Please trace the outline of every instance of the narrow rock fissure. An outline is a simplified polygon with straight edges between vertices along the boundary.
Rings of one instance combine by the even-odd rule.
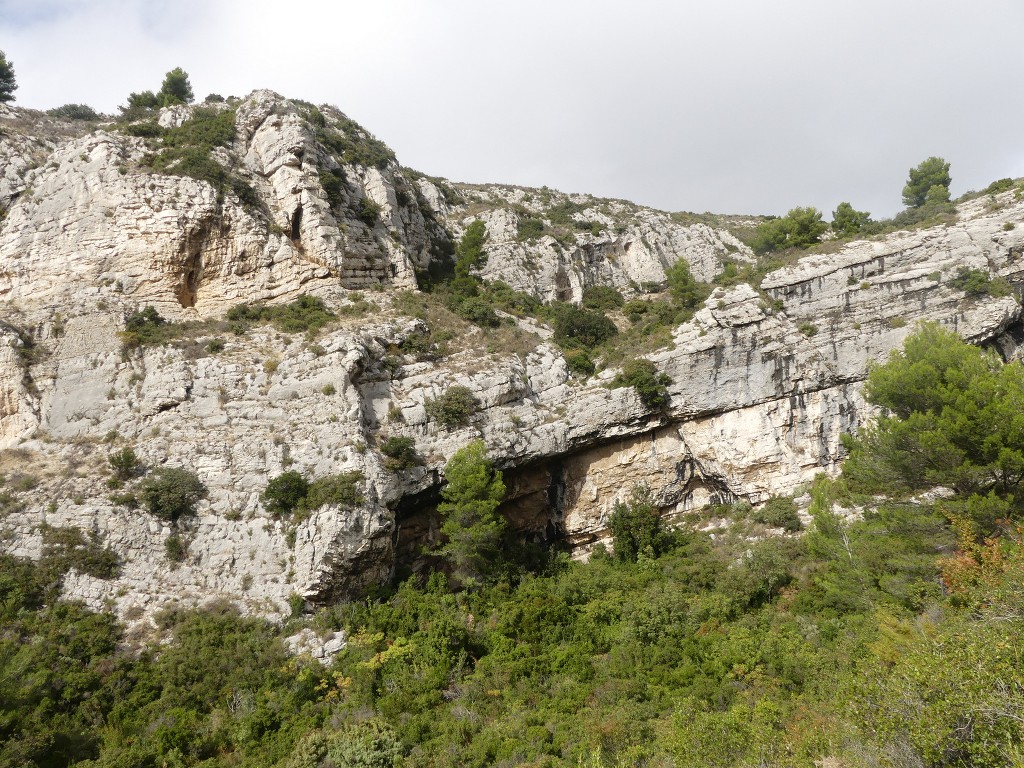
[[[301,203],[299,203],[294,212],[291,218],[291,231],[290,236],[293,243],[298,244],[301,242],[301,227],[303,212],[303,207]]]

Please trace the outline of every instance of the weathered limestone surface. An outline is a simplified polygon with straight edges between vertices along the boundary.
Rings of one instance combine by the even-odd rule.
[[[611,285],[629,296],[641,292],[644,286],[664,284],[666,269],[679,260],[687,260],[696,279],[709,280],[720,272],[724,261],[745,262],[754,260],[749,247],[723,229],[715,229],[703,223],[679,223],[669,214],[622,201],[597,199],[587,195],[567,195],[546,190],[539,192],[514,187],[461,185],[462,204],[450,207],[439,202],[437,210],[459,234],[476,218],[486,222],[488,235],[487,262],[479,274],[486,279],[502,281],[541,300],[580,301],[584,290],[593,285]],[[529,217],[543,222],[550,233],[526,240],[518,233],[521,223]],[[558,215],[572,209],[570,224],[559,223]]]
[[[151,174],[140,165],[145,143],[109,127],[85,135],[34,140],[18,111],[0,107],[0,123],[17,118],[20,132],[0,135],[0,158],[46,153],[33,170],[12,160],[0,190],[0,349],[0,474],[36,477],[37,486],[14,494],[1,522],[3,551],[39,557],[43,523],[93,532],[122,559],[122,573],[109,582],[73,573],[65,581],[66,594],[138,618],[176,600],[192,604],[224,596],[259,614],[284,614],[293,595],[324,603],[390,577],[396,565],[438,534],[430,514],[448,457],[479,436],[506,473],[510,496],[503,509],[520,529],[537,538],[563,537],[580,555],[604,536],[611,508],[637,483],[646,483],[668,515],[735,498],[756,502],[792,492],[819,472],[837,472],[843,457],[840,435],[857,429],[871,413],[861,394],[869,360],[885,359],[923,319],[944,323],[974,342],[993,342],[1010,355],[1020,349],[1020,308],[1013,296],[969,298],[949,284],[961,267],[978,268],[1018,286],[1024,279],[1024,206],[1010,194],[964,203],[957,225],[892,235],[802,259],[767,276],[760,287],[717,288],[693,320],[674,330],[674,347],[649,355],[670,378],[671,404],[659,412],[645,407],[630,388],[609,388],[616,371],[606,370],[586,381],[570,376],[565,360],[537,323],[520,323],[537,336],[528,350],[489,348],[471,331],[442,359],[418,359],[401,351],[402,341],[424,330],[424,320],[401,316],[399,293],[478,216],[489,224],[488,261],[481,274],[545,298],[578,299],[588,285],[611,284],[629,293],[646,282],[663,282],[665,268],[684,257],[702,279],[749,254],[730,234],[622,203],[502,187],[456,187],[412,175],[391,159],[376,168],[343,162],[321,140],[306,108],[261,90],[236,106],[237,139],[221,158],[254,188],[262,206],[247,206],[195,179]],[[171,320],[218,318],[238,302],[287,301],[312,292],[343,315],[336,327],[314,339],[261,327],[240,336],[209,324],[188,343],[125,351],[119,334],[128,315],[150,303]],[[194,469],[211,491],[195,518],[172,526],[111,500],[107,454],[130,444],[148,467],[177,466]],[[268,479],[290,468],[314,476],[361,471],[364,501],[351,510],[325,506],[297,523],[274,519],[259,501]],[[483,405],[469,425],[446,431],[428,419],[425,404],[455,383],[470,388]],[[568,200],[576,220],[599,224],[568,239],[518,240],[521,218],[541,217]],[[394,434],[413,437],[423,465],[391,472],[378,446]],[[164,542],[175,533],[188,544],[183,563],[168,562]],[[160,117],[173,126],[192,114],[181,107]],[[324,107],[325,124],[344,131],[342,116]],[[364,197],[375,202],[372,226],[358,207]],[[329,200],[321,178],[332,171],[338,181]],[[207,349],[214,336],[224,341],[222,352]],[[354,296],[350,288],[379,286]]]

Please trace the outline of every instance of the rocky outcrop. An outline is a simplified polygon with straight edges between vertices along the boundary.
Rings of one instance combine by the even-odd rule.
[[[666,269],[679,260],[687,260],[696,279],[708,281],[722,270],[724,261],[742,263],[754,260],[751,250],[728,231],[673,215],[621,201],[502,186],[459,186],[462,204],[438,207],[455,232],[460,232],[476,218],[486,222],[488,237],[487,262],[479,274],[487,280],[500,280],[543,301],[557,300],[579,302],[586,288],[597,285],[613,286],[628,297],[664,284]]]
[[[613,387],[613,368],[586,379],[575,377],[539,322],[524,319],[487,334],[411,293],[417,271],[443,258],[468,222],[482,217],[490,233],[483,275],[544,298],[579,299],[586,286],[608,283],[628,293],[664,279],[664,269],[682,257],[704,278],[750,253],[727,232],[619,202],[502,187],[455,187],[405,171],[344,116],[259,92],[234,106],[237,138],[216,157],[254,189],[258,206],[192,178],[155,174],[145,169],[146,142],[113,128],[55,141],[45,164],[25,173],[0,233],[0,473],[25,479],[0,501],[4,551],[39,557],[43,524],[92,532],[122,559],[121,575],[108,581],[72,572],[64,582],[67,594],[139,619],[170,602],[228,597],[253,612],[282,615],[299,598],[323,604],[387,579],[438,535],[433,512],[446,460],[468,441],[481,437],[505,474],[510,495],[502,510],[528,537],[563,540],[579,555],[604,537],[611,508],[639,482],[647,485],[666,514],[680,515],[710,503],[793,493],[818,472],[835,473],[844,457],[839,435],[856,430],[870,414],[861,394],[869,360],[885,359],[923,319],[945,323],[972,341],[996,343],[1010,355],[1020,346],[1020,308],[1013,296],[967,295],[952,281],[960,268],[973,268],[1018,286],[1024,277],[1024,206],[1010,194],[961,204],[959,224],[881,237],[801,259],[768,275],[760,285],[716,289],[692,320],[674,329],[671,347],[648,355],[671,380],[666,408],[647,408],[630,388]],[[108,453],[130,445],[149,468],[176,466],[193,469],[211,491],[194,516],[173,526],[123,502],[134,486],[111,489]],[[268,480],[288,468],[312,477],[357,471],[362,503],[322,506],[303,519],[279,520],[259,500]],[[270,327],[234,328],[220,318],[235,303],[284,302],[304,292],[317,294],[341,318],[320,335],[289,334]],[[190,337],[168,345],[126,349],[120,336],[126,316],[149,303],[170,319],[191,320]],[[446,430],[428,417],[427,403],[455,384],[470,388],[482,406],[465,426]],[[396,471],[379,450],[387,436],[413,437],[421,464]],[[425,354],[414,342],[431,329],[449,349]],[[165,544],[172,535],[186,545],[180,563],[169,560]],[[159,118],[172,127],[194,113],[178,107]],[[21,152],[4,133],[0,152]]]

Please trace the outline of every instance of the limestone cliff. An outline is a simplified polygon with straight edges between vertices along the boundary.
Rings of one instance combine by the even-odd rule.
[[[233,111],[234,139],[210,154],[238,182],[228,189],[151,165],[161,141],[112,123],[88,132],[52,126],[33,112],[0,110],[0,429],[0,471],[8,480],[0,506],[4,550],[39,557],[43,544],[41,525],[81,528],[118,552],[121,575],[107,581],[72,572],[64,583],[69,594],[137,618],[170,601],[227,596],[254,612],[280,614],[293,594],[321,603],[385,579],[437,534],[431,510],[446,459],[469,440],[481,436],[505,474],[510,493],[504,512],[529,536],[563,539],[580,554],[603,536],[612,504],[638,482],[646,482],[669,515],[735,497],[756,502],[793,491],[819,471],[835,472],[843,457],[839,435],[857,429],[868,413],[860,393],[869,360],[886,358],[921,320],[937,320],[976,342],[992,341],[1012,355],[1019,335],[1020,308],[1014,297],[969,296],[949,283],[961,267],[975,268],[1019,286],[1024,277],[1024,206],[1011,192],[963,203],[956,225],[893,234],[805,258],[767,275],[760,285],[717,289],[693,319],[673,330],[673,345],[648,355],[671,379],[669,407],[652,411],[628,388],[609,388],[614,368],[584,380],[571,374],[548,329],[528,319],[489,333],[449,317],[444,347],[424,353],[421,340],[443,320],[416,292],[417,275],[446,260],[466,225],[479,217],[488,226],[487,261],[480,274],[545,299],[578,300],[589,285],[613,285],[629,296],[663,283],[665,268],[683,258],[703,280],[753,255],[724,228],[623,203],[543,190],[452,184],[403,169],[388,150],[342,114],[260,91],[236,103],[205,108]],[[110,499],[108,453],[130,445],[149,467],[178,466],[194,469],[211,491],[195,518],[178,529]],[[289,468],[316,477],[344,471],[361,471],[364,502],[352,510],[324,506],[296,525],[273,518],[259,501],[268,479]],[[292,335],[261,324],[243,331],[218,322],[233,305],[288,302],[302,293],[318,296],[341,317],[319,336]],[[131,349],[120,336],[128,316],[148,305],[193,330],[180,343]],[[429,419],[424,405],[454,383],[470,388],[483,405],[469,424],[448,430]],[[378,449],[388,436],[412,436],[423,464],[396,471]],[[158,116],[165,130],[193,118],[196,108],[173,108]],[[164,543],[175,532],[188,542],[182,563],[169,562]]]

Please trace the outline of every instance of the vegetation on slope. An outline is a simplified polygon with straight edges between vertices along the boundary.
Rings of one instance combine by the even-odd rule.
[[[1017,488],[1024,473],[1024,431],[1017,427],[1024,384],[1019,364],[1006,365],[933,326],[910,339],[904,352],[872,372],[867,393],[886,414],[852,446],[848,475],[839,481],[817,480],[810,489],[812,528],[803,538],[764,537],[764,520],[791,521],[792,505],[780,502],[767,518],[740,505],[710,512],[735,521],[716,535],[663,529],[641,488],[614,512],[615,558],[598,548],[587,565],[553,554],[538,570],[503,570],[481,580],[471,536],[452,540],[450,555],[465,573],[459,590],[440,573],[408,579],[386,594],[325,609],[307,621],[321,629],[347,628],[351,640],[330,667],[286,655],[276,628],[223,607],[160,616],[160,627],[172,641],[135,655],[119,650],[120,632],[112,619],[55,600],[53,571],[7,556],[0,571],[0,764],[52,766],[387,766],[598,765],[805,766],[829,757],[836,766],[1001,766],[1021,763],[1024,707],[1024,569]],[[468,518],[490,551],[501,534],[490,515],[501,480],[471,448],[452,471],[449,520]],[[955,496],[928,502],[919,493],[937,482],[955,489]],[[883,489],[897,494],[886,500],[868,494]]]

